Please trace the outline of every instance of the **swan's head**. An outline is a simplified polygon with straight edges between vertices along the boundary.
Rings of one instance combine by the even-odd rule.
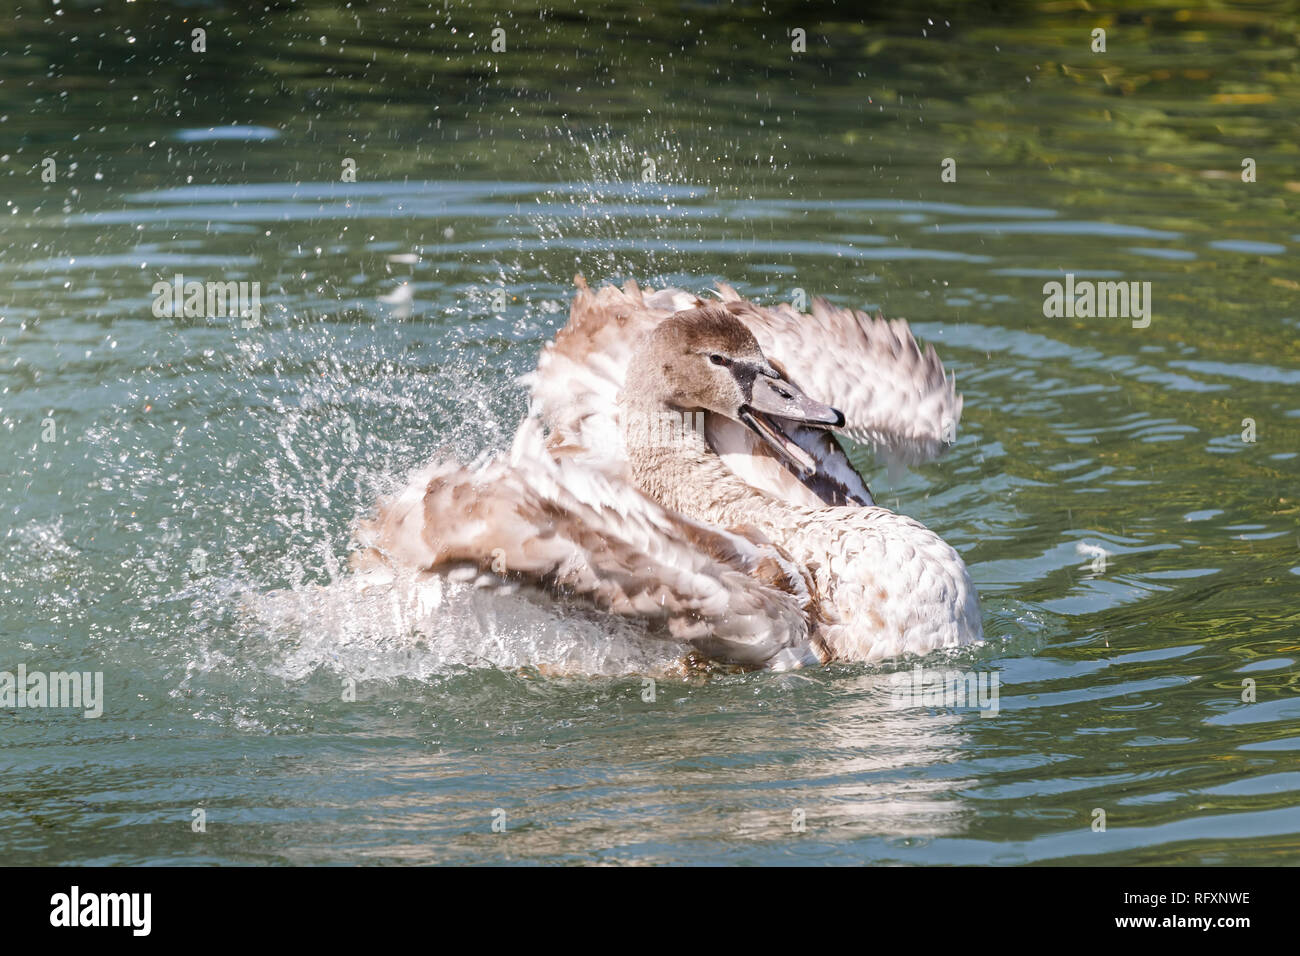
[[[800,472],[814,471],[815,461],[786,435],[793,425],[836,427],[845,425],[843,413],[806,395],[769,363],[749,329],[726,309],[708,306],[677,313],[659,324],[643,338],[628,369],[624,392],[627,402],[687,412],[701,410],[721,415],[748,426],[786,462]]]

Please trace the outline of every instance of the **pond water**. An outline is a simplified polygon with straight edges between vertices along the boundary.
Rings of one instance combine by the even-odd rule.
[[[501,862],[1254,864],[1300,861],[1300,269],[1297,13],[1289,4],[1077,10],[1058,3],[938,4],[918,15],[883,4],[858,22],[819,8],[586,4],[586,15],[480,4],[168,3],[19,5],[0,31],[0,180],[6,187],[0,262],[0,670],[103,672],[103,714],[0,706],[0,862],[12,864]],[[864,462],[879,500],[933,527],[965,556],[982,597],[987,644],[924,665],[999,677],[999,709],[893,705],[893,676],[915,662],[660,680],[650,701],[634,661],[598,660],[591,677],[546,677],[538,655],[579,655],[623,637],[592,621],[579,648],[547,644],[551,622],[525,605],[477,606],[414,640],[370,609],[316,597],[345,571],[352,524],[411,469],[441,453],[467,460],[506,448],[525,401],[517,380],[564,321],[574,275],[704,290],[720,278],[763,302],[805,293],[906,318],[955,373],[966,404],[958,442],[940,461],[894,476]],[[260,283],[262,322],[154,315],[155,283],[186,280]],[[1150,319],[1046,316],[1043,285],[1087,281],[1150,282]]]

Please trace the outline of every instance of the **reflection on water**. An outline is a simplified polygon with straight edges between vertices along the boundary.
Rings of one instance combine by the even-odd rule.
[[[1296,35],[1269,9],[1163,10],[1114,25],[1106,61],[1077,52],[1081,14],[1029,3],[973,16],[942,6],[921,26],[891,9],[833,29],[800,60],[767,41],[802,12],[695,9],[700,34],[682,38],[679,13],[646,8],[641,24],[610,8],[595,26],[478,8],[337,11],[316,2],[270,12],[212,3],[211,56],[181,65],[169,49],[183,8],[160,3],[104,22],[75,3],[54,23],[20,17],[3,27],[0,94],[0,123],[17,137],[0,156],[9,201],[0,265],[0,505],[6,518],[0,580],[0,667],[103,670],[108,703],[97,722],[50,711],[0,709],[0,853],[11,862],[589,862],[1294,863],[1300,849],[1297,585],[1300,344],[1293,205],[1300,178],[1288,132]],[[575,274],[703,289],[718,277],[763,300],[806,292],[907,317],[956,372],[967,403],[958,443],[943,460],[914,473],[870,475],[881,502],[920,518],[963,552],[982,595],[988,645],[931,665],[1000,675],[999,711],[891,706],[890,676],[909,662],[778,675],[682,672],[674,648],[644,646],[631,631],[504,597],[443,594],[418,617],[347,591],[346,557],[355,519],[433,455],[473,458],[506,447],[524,405],[517,380],[561,323]],[[187,280],[259,282],[264,323],[153,317],[151,287],[180,274]],[[1152,283],[1152,321],[1045,318],[1043,285],[1063,277]],[[501,17],[527,38],[495,62],[474,45]],[[1258,182],[1239,181],[1243,154],[1259,161]],[[957,182],[940,182],[939,159],[957,157]],[[202,838],[188,826],[196,806],[212,821]],[[38,177],[47,154],[61,172],[53,184]],[[356,159],[357,183],[339,179],[343,158]]]

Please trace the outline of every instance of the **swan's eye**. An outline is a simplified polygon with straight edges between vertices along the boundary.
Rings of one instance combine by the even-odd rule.
[[[729,364],[728,360],[721,355],[716,353],[709,356],[709,360],[714,364],[720,366],[725,366]]]

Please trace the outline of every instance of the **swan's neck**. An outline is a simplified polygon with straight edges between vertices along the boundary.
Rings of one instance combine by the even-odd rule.
[[[707,443],[704,430],[706,412],[682,412],[661,406],[636,403],[622,407],[627,458],[632,480],[644,492],[668,508],[694,520],[728,527],[755,525],[770,533],[783,526],[788,527],[781,519],[789,515],[789,507],[748,484],[731,472]]]

